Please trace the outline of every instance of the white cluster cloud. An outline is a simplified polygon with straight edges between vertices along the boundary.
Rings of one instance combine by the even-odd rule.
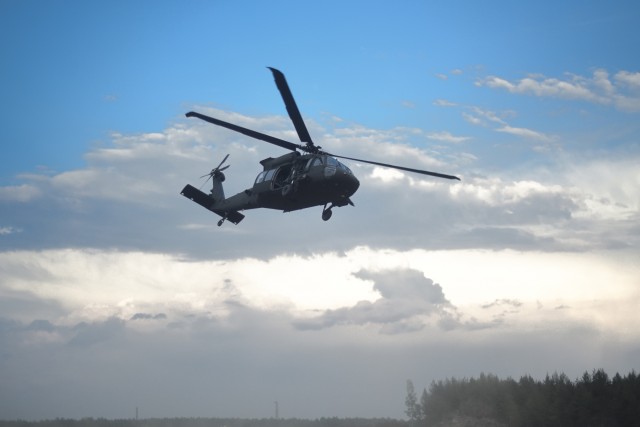
[[[16,186],[8,186],[0,187],[0,201],[11,202],[27,202],[41,195],[41,191],[36,185],[28,184],[23,184]]]
[[[462,182],[450,182],[349,162],[363,184],[353,199],[356,206],[339,209],[335,219],[327,223],[318,221],[319,211],[313,209],[285,214],[266,210],[246,211],[247,219],[239,226],[215,227],[215,220],[207,211],[179,196],[179,191],[187,182],[199,186],[199,177],[230,152],[225,190],[228,195],[250,187],[259,169],[258,161],[280,150],[198,121],[184,120],[161,132],[136,135],[114,134],[113,147],[96,148],[86,154],[87,168],[54,174],[23,175],[24,184],[0,189],[0,202],[4,207],[1,245],[6,248],[62,248],[79,246],[128,250],[148,250],[211,257],[233,258],[247,255],[262,258],[281,252],[344,250],[363,244],[379,247],[477,248],[482,247],[556,250],[576,249],[570,242],[582,241],[581,248],[588,246],[605,247],[613,244],[613,237],[606,229],[628,227],[638,211],[638,176],[633,157],[573,161],[568,157],[548,157],[546,167],[529,172],[524,180],[461,174]],[[452,147],[420,148],[427,137],[463,141],[448,132],[433,133],[403,128],[379,131],[358,126],[319,130],[318,143],[340,153],[457,174],[458,165],[483,163],[482,155],[452,156]],[[208,109],[209,114],[274,134],[290,132],[283,117],[256,119]],[[464,113],[481,123],[494,123],[506,133],[539,133],[513,128],[507,122],[511,115],[473,107]]]
[[[548,77],[541,75],[532,75],[513,82],[497,76],[489,76],[477,81],[476,85],[506,90],[512,93],[521,94],[529,94],[541,97],[552,97],[575,100],[579,100],[606,105],[612,105],[621,110],[633,112],[640,111],[640,72],[632,72],[621,70],[614,74],[612,79],[608,71],[601,69],[596,69],[591,77],[587,77],[573,74],[566,74],[564,79]]]
[[[542,132],[526,128],[511,126],[507,120],[515,114],[510,111],[499,114],[493,111],[481,108],[476,106],[467,107],[467,111],[463,111],[462,116],[466,122],[476,126],[491,128],[498,132],[509,134],[528,139],[544,142],[552,142],[555,138]]]
[[[440,131],[442,132],[437,132],[431,133],[427,135],[428,138],[434,140],[455,143],[459,143],[470,140],[470,137],[452,135],[450,132],[444,131]]]
[[[20,230],[13,227],[0,227],[0,235],[7,235],[15,233],[20,232]]]

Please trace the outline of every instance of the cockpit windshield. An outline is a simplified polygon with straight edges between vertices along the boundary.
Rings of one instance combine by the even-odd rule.
[[[349,174],[353,174],[349,167],[348,167],[342,163],[338,161],[339,167]]]
[[[326,165],[324,166],[333,167],[337,169],[342,170],[347,173],[353,175],[352,171],[345,165],[339,161],[335,158],[328,155],[323,155],[321,156],[315,156],[308,160],[306,167],[306,170],[308,170],[312,167]]]
[[[327,164],[329,165],[336,166],[337,168],[342,170],[348,173],[348,174],[352,174],[352,171],[345,165],[339,161],[335,158],[330,156],[327,156]]]

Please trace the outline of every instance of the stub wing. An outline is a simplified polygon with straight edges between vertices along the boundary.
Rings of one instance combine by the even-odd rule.
[[[237,211],[229,211],[215,208],[216,203],[212,197],[192,186],[187,184],[181,192],[183,196],[193,201],[214,213],[231,222],[237,225],[239,223],[243,220],[245,216]]]

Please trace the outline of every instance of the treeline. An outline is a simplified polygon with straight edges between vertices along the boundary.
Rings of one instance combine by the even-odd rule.
[[[482,374],[479,378],[463,379],[451,379],[434,382],[423,392],[419,400],[411,381],[407,381],[406,412],[413,426],[527,426],[597,427],[640,426],[640,376],[633,371],[624,377],[617,373],[611,378],[602,370],[595,370],[590,374],[586,371],[581,378],[573,381],[563,374],[547,375],[543,381],[536,381],[530,376],[524,376],[518,381],[510,378],[501,380],[497,376]]]
[[[602,370],[596,370],[573,381],[563,374],[547,375],[544,380],[535,380],[530,376],[522,376],[519,381],[510,378],[502,379],[490,374],[470,379],[450,379],[434,382],[418,396],[411,381],[407,381],[406,411],[409,421],[387,419],[350,418],[288,419],[193,418],[133,419],[110,420],[101,418],[59,419],[40,421],[0,421],[0,427],[445,427],[503,427],[571,426],[592,427],[640,426],[640,376],[634,371],[624,376],[617,374],[611,378]]]
[[[342,418],[320,418],[315,420],[295,419],[277,419],[273,418],[257,419],[223,418],[165,418],[136,420],[130,419],[111,420],[102,418],[64,419],[59,419],[40,421],[0,421],[0,427],[408,427],[408,421],[388,419]]]

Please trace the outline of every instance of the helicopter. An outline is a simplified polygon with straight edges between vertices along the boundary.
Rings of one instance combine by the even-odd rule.
[[[223,172],[231,165],[223,166],[230,154],[224,157],[220,164],[201,177],[212,181],[212,189],[208,195],[188,183],[181,192],[182,195],[221,217],[216,225],[220,226],[227,220],[237,225],[246,217],[240,211],[259,208],[273,209],[288,212],[318,206],[323,206],[321,217],[325,221],[331,219],[333,207],[354,206],[351,197],[360,186],[360,182],[349,168],[337,159],[343,159],[452,180],[461,180],[455,176],[333,154],[325,151],[313,142],[305,124],[283,73],[275,68],[267,67],[271,71],[290,118],[302,144],[293,143],[205,115],[192,111],[186,113],[186,118],[194,117],[207,122],[286,149],[292,152],[274,158],[270,157],[259,162],[264,168],[257,176],[252,187],[230,197],[225,197],[223,186],[226,177]]]

